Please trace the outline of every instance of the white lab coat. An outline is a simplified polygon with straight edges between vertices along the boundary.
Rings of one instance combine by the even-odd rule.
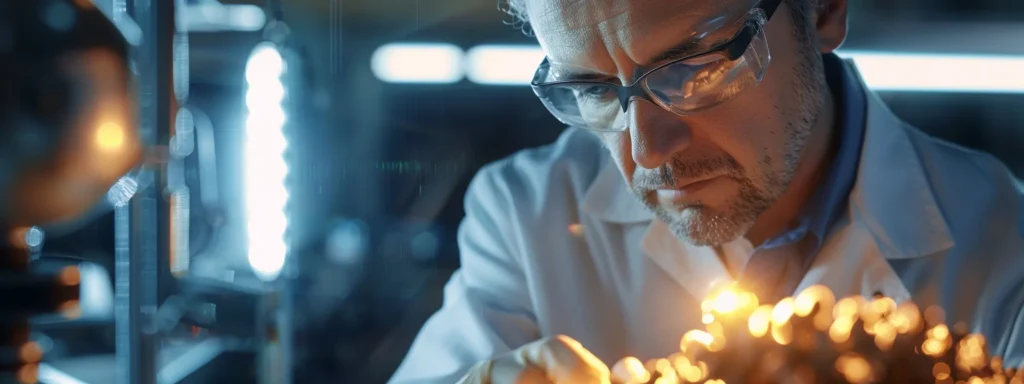
[[[570,128],[553,145],[523,151],[480,170],[465,197],[466,215],[458,234],[462,264],[445,288],[444,306],[428,320],[390,383],[454,383],[474,364],[547,335],[564,334],[576,339],[608,365],[629,354],[643,359],[663,357],[677,351],[683,332],[701,327],[699,303],[715,282],[730,279],[730,273],[714,250],[684,244],[631,195],[620,172],[594,134]],[[856,183],[849,197],[848,209],[832,230],[797,291],[813,284],[825,284],[840,294],[883,294],[900,299],[910,298],[923,307],[936,303],[946,309],[948,323],[967,322],[972,330],[987,335],[990,347],[1010,364],[1024,364],[1024,203],[1021,186],[1004,165],[991,156],[935,139],[900,121],[876,95],[869,92],[867,124]]]

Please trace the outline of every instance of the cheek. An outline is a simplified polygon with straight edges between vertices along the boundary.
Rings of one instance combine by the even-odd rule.
[[[733,100],[698,118],[709,128],[705,133],[710,140],[725,151],[749,171],[763,169],[768,166],[767,161],[777,165],[786,152],[787,128],[790,123],[798,123],[793,119],[799,119],[800,101],[796,92],[797,77],[794,69],[800,64],[796,44],[789,27],[790,23],[787,12],[778,12],[776,17],[768,24],[766,32],[771,58],[759,85],[745,90]]]
[[[610,153],[614,162],[625,177],[626,182],[631,185],[632,180],[632,176],[636,166],[632,156],[632,146],[630,137],[628,133],[608,132],[597,132],[596,134]]]
[[[762,171],[765,167],[767,159],[781,156],[785,138],[785,114],[777,103],[782,93],[779,89],[779,84],[773,81],[768,81],[768,75],[760,85],[746,90],[731,101],[703,114],[690,117],[696,136],[701,136],[741,165],[749,173]]]

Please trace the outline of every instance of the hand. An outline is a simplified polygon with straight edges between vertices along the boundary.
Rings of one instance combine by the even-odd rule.
[[[610,384],[610,373],[607,366],[575,340],[567,336],[559,335],[533,342],[496,358],[476,364],[459,383],[464,384]]]

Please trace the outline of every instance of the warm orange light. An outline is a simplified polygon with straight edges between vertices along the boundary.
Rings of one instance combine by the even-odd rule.
[[[769,324],[772,311],[772,306],[768,305],[762,305],[755,310],[748,319],[748,328],[752,335],[756,337],[761,337],[767,334],[769,328]]]
[[[675,384],[679,382],[679,380],[677,376],[677,372],[673,368],[671,362],[667,359],[662,358],[657,360],[654,365],[654,371],[658,373],[660,377],[658,380],[665,379],[662,381],[669,383]]]
[[[892,312],[896,310],[897,306],[895,302],[892,298],[884,297],[874,299],[871,303],[872,309],[876,312],[882,314],[887,314]]]
[[[80,305],[78,300],[68,300],[60,305],[58,308],[58,312],[59,312],[66,318],[71,319],[75,319],[81,316],[81,310]]]
[[[96,144],[101,150],[110,151],[114,151],[119,149],[124,145],[125,139],[125,132],[123,127],[119,124],[112,122],[103,122],[97,129],[95,135],[95,140]]]
[[[749,293],[740,291],[735,283],[731,283],[720,288],[706,298],[701,304],[701,308],[704,313],[723,314],[733,314],[750,305],[751,296],[756,302],[756,297]]]
[[[985,353],[985,342],[983,336],[979,335],[969,335],[959,342],[959,346],[957,353],[956,363],[959,368],[969,371],[983,369],[986,365],[987,357]]]
[[[921,348],[924,353],[929,356],[937,358],[942,356],[946,350],[946,344],[942,341],[935,339],[930,338],[924,341]]]
[[[62,284],[70,286],[71,285],[76,285],[80,284],[81,279],[80,272],[78,268],[73,266],[69,266],[64,268],[58,275],[58,279]]]
[[[582,224],[576,223],[569,224],[568,231],[571,235],[578,237],[579,237],[583,236],[584,232],[584,228]]]
[[[621,360],[617,366],[621,366],[626,372],[625,372],[629,378],[629,382],[641,383],[645,383],[651,380],[651,375],[640,360],[635,357],[630,356]]]
[[[848,297],[840,300],[836,305],[833,311],[836,318],[843,317],[852,317],[857,315],[859,311],[860,304],[860,300],[852,297]]]
[[[794,299],[790,298],[784,298],[776,304],[771,313],[771,321],[773,326],[778,326],[789,321],[794,312]]]
[[[839,372],[843,374],[847,381],[854,383],[865,383],[870,381],[872,374],[870,364],[862,357],[854,355],[842,355],[836,362],[836,367]]]
[[[21,383],[36,383],[38,380],[38,365],[34,364],[30,364],[21,367],[17,372],[17,380]]]
[[[38,343],[32,342],[28,342],[30,343],[23,344],[19,350],[19,356],[22,362],[31,363],[35,363],[40,361],[43,355],[42,349]]]
[[[927,334],[929,337],[941,340],[948,338],[950,334],[947,326],[943,324],[939,324],[927,332]]]
[[[941,362],[937,362],[933,367],[933,373],[934,377],[938,380],[945,380],[950,378],[951,372],[951,368],[946,364]]]
[[[794,335],[793,334],[793,327],[792,323],[787,322],[779,325],[772,324],[771,331],[772,337],[778,344],[783,345],[788,345],[793,342]]]
[[[897,334],[896,328],[887,322],[883,321],[880,321],[875,324],[874,329],[875,343],[881,350],[886,351],[890,350],[893,347]]]
[[[706,325],[711,324],[714,322],[714,317],[715,316],[710,313],[704,313],[702,316],[702,323]]]
[[[835,298],[832,292],[826,287],[822,285],[814,285],[804,290],[796,297],[794,305],[794,313],[798,316],[805,317],[809,315],[816,305],[820,307],[819,313],[826,312],[831,312],[832,308],[835,303]]]
[[[705,374],[700,367],[690,365],[685,371],[681,373],[686,381],[695,383],[703,379]]]
[[[832,341],[838,344],[845,343],[849,338],[855,321],[849,317],[838,317],[829,329],[829,335]]]
[[[692,365],[687,357],[680,354],[677,354],[672,357],[671,363],[673,364],[673,368],[679,372],[683,372],[687,369]]]
[[[692,343],[696,343],[701,345],[705,347],[709,347],[715,341],[714,336],[707,332],[699,330],[692,330],[685,333],[681,341],[680,350],[685,351],[687,350],[687,346]]]

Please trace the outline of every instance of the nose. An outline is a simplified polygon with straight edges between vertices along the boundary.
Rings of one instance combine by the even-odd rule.
[[[648,101],[640,99],[634,99],[629,109],[629,128],[631,143],[632,156],[636,165],[648,169],[655,169],[667,163],[675,153],[682,151],[690,144],[692,136],[692,129],[677,116]]]

